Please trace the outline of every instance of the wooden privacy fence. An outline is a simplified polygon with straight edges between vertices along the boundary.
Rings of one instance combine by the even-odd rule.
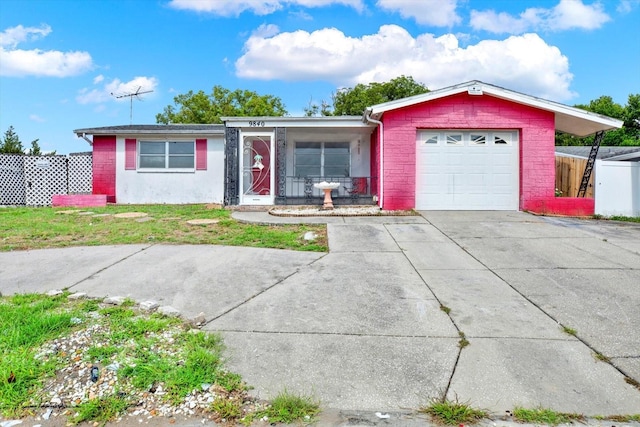
[[[580,186],[587,161],[587,159],[583,158],[556,155],[555,160],[556,171],[555,182],[556,189],[562,192],[560,197],[577,197]],[[595,168],[591,175],[586,192],[585,197],[590,198],[594,197],[593,185],[595,172]]]

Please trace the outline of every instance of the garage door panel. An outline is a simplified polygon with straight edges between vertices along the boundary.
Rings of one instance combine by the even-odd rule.
[[[432,144],[418,144],[417,151],[416,209],[465,210],[517,210],[519,197],[518,144],[518,135],[516,131],[511,132],[512,138],[509,144],[493,145],[492,131],[474,131],[466,132],[454,131],[463,135],[463,142],[458,145],[448,145],[444,143]],[[470,137],[471,132],[476,135],[483,132],[488,135],[487,144],[474,144]],[[451,131],[440,132],[441,142],[446,140],[443,135]],[[508,135],[510,132],[500,131],[500,135]]]

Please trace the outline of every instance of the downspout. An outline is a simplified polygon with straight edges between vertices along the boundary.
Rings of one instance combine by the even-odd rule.
[[[84,132],[81,134],[77,134],[77,136],[82,138],[88,142],[92,147],[93,145],[93,141],[87,137],[85,133]]]
[[[380,147],[380,154],[379,177],[379,181],[380,193],[379,195],[380,209],[383,209],[384,185],[384,146],[384,130],[382,121],[376,120],[370,117],[371,111],[366,109],[365,112],[364,119],[366,123],[370,122],[379,125],[380,133],[379,143]]]

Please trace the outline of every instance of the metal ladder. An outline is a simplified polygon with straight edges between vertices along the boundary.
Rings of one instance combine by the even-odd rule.
[[[604,131],[598,131],[594,137],[594,141],[592,145],[590,153],[585,168],[580,186],[577,197],[585,197],[586,192],[588,185],[595,163],[600,145],[604,135]]]

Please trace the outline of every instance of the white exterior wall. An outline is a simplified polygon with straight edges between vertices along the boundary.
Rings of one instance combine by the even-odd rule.
[[[197,170],[186,172],[125,170],[125,137],[118,137],[116,144],[116,199],[118,204],[178,204],[201,203],[222,203],[224,198],[224,140],[222,136],[207,139],[207,170]]]
[[[628,216],[640,216],[640,162],[596,160],[595,171],[595,213],[600,215],[609,216],[615,215]]]

